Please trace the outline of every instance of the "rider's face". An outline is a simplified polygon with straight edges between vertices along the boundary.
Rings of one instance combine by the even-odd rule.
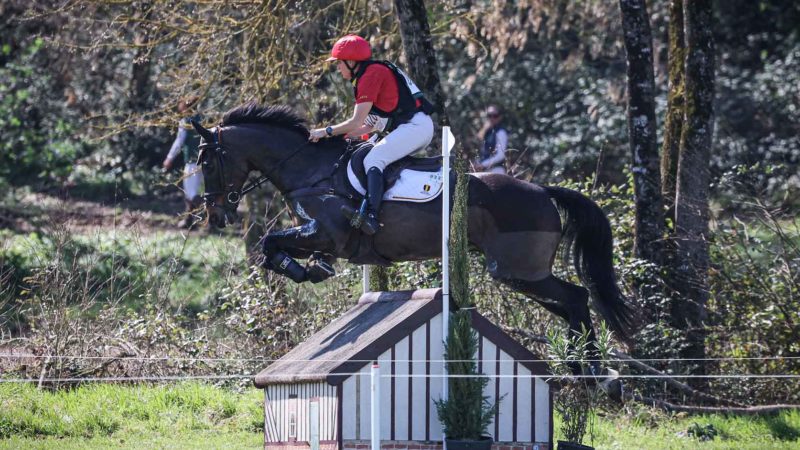
[[[352,78],[352,74],[343,60],[338,60],[337,63],[337,69],[342,76],[345,80],[349,80]]]

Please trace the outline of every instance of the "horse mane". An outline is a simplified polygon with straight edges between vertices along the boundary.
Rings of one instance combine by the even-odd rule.
[[[236,107],[226,112],[223,117],[222,122],[223,127],[236,124],[255,123],[283,126],[298,132],[308,138],[309,133],[305,119],[289,106],[283,105],[268,106],[259,104],[254,100]]]

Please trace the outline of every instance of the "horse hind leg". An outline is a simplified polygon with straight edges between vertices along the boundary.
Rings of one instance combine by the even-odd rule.
[[[562,280],[550,274],[545,278],[537,281],[521,280],[511,280],[507,283],[514,289],[534,299],[550,311],[563,318],[568,322],[570,331],[573,336],[579,336],[584,333],[584,329],[588,331],[590,340],[593,341],[595,337],[591,321],[588,304],[589,294],[588,290],[580,286]]]
[[[588,290],[580,286],[562,280],[552,275],[550,275],[543,279],[535,281],[515,279],[503,281],[512,288],[535,300],[548,310],[567,321],[569,326],[569,335],[571,339],[577,339],[587,332],[588,352],[588,358],[592,361],[592,369],[599,370],[599,365],[594,360],[599,359],[599,355],[595,335],[591,321],[588,304],[589,294]],[[572,369],[577,375],[582,372],[580,364],[573,364]]]

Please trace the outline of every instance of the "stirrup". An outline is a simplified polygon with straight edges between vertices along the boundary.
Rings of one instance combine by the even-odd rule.
[[[363,216],[361,226],[360,224],[360,229],[365,235],[371,236],[377,233],[381,225],[377,218],[374,214],[370,213],[365,216]]]
[[[342,205],[340,208],[341,213],[347,218],[349,219],[351,227],[362,230],[360,231],[366,235],[372,236],[380,229],[380,224],[374,214],[361,213],[361,210],[357,210],[347,205]]]

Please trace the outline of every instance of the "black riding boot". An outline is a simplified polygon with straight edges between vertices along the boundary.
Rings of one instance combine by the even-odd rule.
[[[375,167],[371,167],[367,174],[367,199],[368,205],[365,218],[361,227],[362,232],[368,235],[374,235],[379,229],[381,225],[378,218],[384,193],[384,178],[381,170]]]
[[[380,224],[378,220],[378,216],[384,192],[384,182],[382,173],[378,168],[372,167],[367,174],[367,194],[357,211],[348,205],[342,205],[341,210],[342,214],[349,219],[351,224],[355,228],[359,228],[365,235],[373,235],[380,229]]]

